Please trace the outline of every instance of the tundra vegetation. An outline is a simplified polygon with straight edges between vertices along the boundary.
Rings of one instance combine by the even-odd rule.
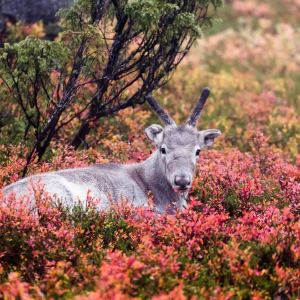
[[[87,196],[87,206],[84,210],[79,206],[71,212],[49,197],[43,190],[43,186],[35,186],[37,205],[32,209],[24,205],[22,210],[13,198],[5,199],[8,205],[0,207],[0,296],[7,299],[77,299],[300,299],[300,121],[299,112],[300,36],[299,32],[300,16],[299,1],[286,0],[246,1],[233,0],[219,12],[224,22],[216,25],[181,62],[169,83],[155,92],[155,96],[178,124],[183,123],[191,111],[195,98],[205,85],[213,89],[198,128],[219,128],[223,133],[217,140],[215,149],[201,153],[192,189],[189,196],[187,209],[172,216],[168,214],[153,219],[151,209],[137,208],[125,204],[113,206],[108,212],[100,213],[93,208],[93,199]],[[77,119],[65,125],[64,130],[51,141],[48,154],[40,160],[33,158],[28,166],[28,173],[33,174],[106,162],[143,162],[153,150],[143,131],[156,120],[148,106],[143,105],[121,111],[113,118],[90,123],[94,133],[85,139],[90,148],[75,151],[67,146],[68,137],[75,133],[81,123]],[[8,112],[1,115],[1,187],[16,181],[22,176],[31,147],[23,143],[16,145],[20,125],[12,117],[19,107],[12,102],[6,101]]]

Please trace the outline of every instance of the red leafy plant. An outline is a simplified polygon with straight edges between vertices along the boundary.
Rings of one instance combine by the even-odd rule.
[[[41,183],[31,187],[36,200],[34,205],[25,197],[16,200],[12,194],[7,198],[1,196],[0,219],[0,294],[2,298],[39,299],[75,298],[86,299],[174,299],[175,295],[179,299],[224,299],[241,298],[270,299],[284,294],[294,298],[300,297],[300,196],[299,189],[300,171],[297,166],[289,164],[268,147],[266,138],[259,132],[254,143],[257,148],[256,154],[242,153],[237,150],[204,152],[201,156],[196,177],[187,208],[172,215],[155,216],[152,208],[134,208],[126,202],[112,206],[110,211],[100,212],[95,209],[97,199],[91,199],[88,194],[85,206],[80,202],[73,208],[64,207],[58,199],[49,197]],[[77,160],[77,153],[65,150],[54,158],[52,165],[32,163],[33,173],[64,167],[86,166],[95,161],[104,161],[101,155],[88,155],[88,150],[82,153],[82,160]],[[11,169],[2,171],[4,182],[9,174],[19,170],[19,160],[10,161]]]

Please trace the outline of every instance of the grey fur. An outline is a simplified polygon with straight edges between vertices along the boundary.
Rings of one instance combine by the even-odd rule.
[[[153,197],[153,202],[158,213],[166,212],[166,206],[170,206],[169,212],[173,213],[178,208],[182,209],[186,204],[186,197],[191,185],[198,158],[197,152],[212,145],[215,138],[222,133],[216,129],[211,129],[198,132],[195,126],[179,126],[173,125],[164,128],[157,124],[152,125],[145,130],[148,137],[155,145],[157,151],[142,163],[126,164],[119,164],[111,163],[91,166],[84,168],[70,169],[36,175],[23,179],[4,188],[4,195],[8,195],[13,190],[18,198],[27,193],[31,181],[36,182],[40,179],[49,193],[52,195],[56,194],[66,205],[73,206],[78,199],[85,200],[88,190],[92,191],[90,195],[96,199],[101,199],[97,206],[99,210],[108,209],[111,205],[109,193],[116,202],[126,197],[135,206],[146,206],[150,190]],[[32,194],[31,199],[35,201]]]

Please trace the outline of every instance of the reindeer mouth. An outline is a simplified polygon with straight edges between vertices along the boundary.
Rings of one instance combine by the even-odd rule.
[[[185,193],[189,191],[189,189],[173,189],[175,193],[182,194],[180,193]]]

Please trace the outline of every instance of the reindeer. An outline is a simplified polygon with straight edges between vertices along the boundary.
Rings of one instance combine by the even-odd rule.
[[[117,201],[127,198],[135,206],[145,206],[149,197],[149,190],[153,196],[153,203],[158,214],[164,213],[169,205],[169,212],[174,213],[178,208],[182,209],[187,205],[186,197],[191,186],[199,154],[203,149],[212,146],[215,138],[222,134],[218,129],[212,129],[197,131],[196,127],[198,119],[210,92],[208,88],[205,88],[184,126],[177,126],[172,118],[159,105],[152,96],[148,95],[146,99],[165,125],[165,128],[156,124],[152,125],[145,130],[147,137],[155,146],[156,150],[148,159],[141,163],[127,164],[108,163],[81,168],[69,169],[30,176],[5,187],[3,191],[6,196],[13,191],[17,197],[27,194],[30,188],[30,183],[41,180],[50,195],[56,195],[64,204],[71,207],[80,199],[86,199],[88,191],[92,191],[90,195],[100,200],[96,207],[101,210],[109,209],[111,205],[111,198]]]

